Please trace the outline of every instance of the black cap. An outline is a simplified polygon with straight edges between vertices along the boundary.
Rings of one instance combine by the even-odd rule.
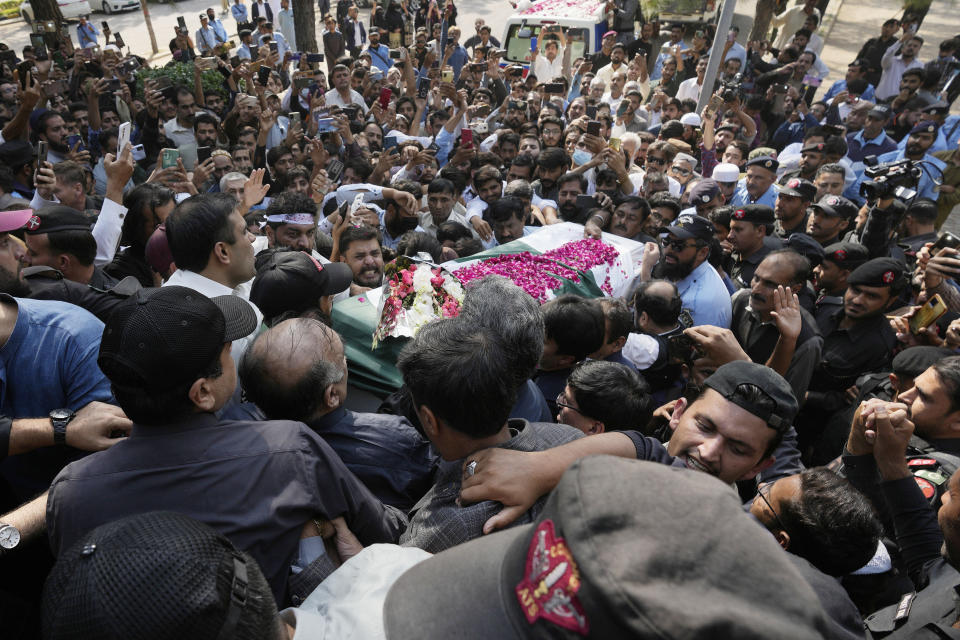
[[[104,328],[98,361],[100,368],[115,387],[124,388],[165,390],[197,379],[217,358],[225,343],[247,336],[257,328],[257,317],[250,304],[242,298],[231,295],[208,298],[192,289],[178,286],[167,286],[162,288],[140,290],[116,308]]]
[[[267,582],[255,560],[209,526],[181,514],[153,511],[114,520],[87,532],[60,555],[44,586],[42,626],[44,638],[134,638],[148,636],[155,639],[198,638],[271,637],[276,620],[276,606]]]
[[[62,205],[49,205],[38,210],[27,222],[25,226],[25,233],[29,235],[52,233],[60,231],[91,231],[90,223],[83,213],[72,208]]]
[[[869,259],[869,253],[866,247],[857,243],[847,242],[839,242],[830,245],[825,248],[825,252],[824,259],[831,261],[844,270],[853,270],[866,263]]]
[[[790,178],[785,185],[778,186],[778,191],[783,194],[790,196],[798,197],[807,202],[811,202],[816,198],[817,188],[812,182],[799,178]]]
[[[774,209],[766,205],[756,204],[748,204],[734,210],[731,215],[731,220],[736,220],[758,224],[771,225],[775,223]]]
[[[737,360],[723,365],[704,381],[704,385],[714,390],[726,399],[765,421],[772,428],[781,432],[786,430],[792,423],[799,409],[798,404],[791,387],[786,380],[772,369],[762,364],[741,360]],[[746,383],[753,384],[763,391],[773,403],[773,409],[766,409],[743,399],[740,394],[735,393],[738,387]]]
[[[821,244],[809,235],[801,232],[795,232],[783,241],[783,246],[791,249],[804,256],[810,261],[811,268],[821,264],[824,257],[824,250]]]
[[[943,347],[921,345],[907,348],[902,351],[893,358],[892,365],[893,372],[899,376],[915,378],[921,374],[938,361],[944,358],[956,355],[953,350]]]
[[[904,278],[905,267],[903,263],[895,259],[887,257],[883,257],[870,260],[853,271],[847,278],[847,285],[858,285],[874,287],[891,287],[901,285]]]
[[[773,173],[776,173],[779,167],[779,162],[774,158],[767,156],[760,156],[747,162],[745,167],[758,166],[768,170]]]
[[[843,197],[834,195],[825,195],[816,204],[811,204],[809,208],[820,211],[825,214],[832,217],[840,217],[849,220],[855,217],[860,209],[855,204]]]
[[[950,107],[947,103],[940,101],[928,105],[924,107],[921,111],[925,114],[933,114],[946,115],[949,111]]]
[[[275,251],[261,252],[257,257],[257,274],[252,287],[250,298],[268,320],[288,311],[302,311],[317,305],[320,297],[336,294],[348,288],[354,276],[349,266],[342,262],[323,264],[308,253],[299,251]]]
[[[890,114],[890,110],[887,106],[883,105],[876,105],[868,111],[867,116],[875,118],[880,120],[885,121],[889,120]]]
[[[678,238],[683,239],[687,239],[694,238],[709,242],[714,236],[715,232],[715,228],[709,220],[701,216],[690,214],[684,214],[679,216],[673,224],[664,228],[665,231]]]
[[[827,637],[826,616],[815,593],[773,538],[744,512],[735,491],[708,474],[650,462],[594,455],[576,462],[565,472],[534,522],[483,536],[434,555],[411,567],[393,583],[384,600],[382,619],[388,640],[418,640],[422,638],[456,638],[460,640],[543,638],[656,638],[666,640],[703,640],[721,637],[743,640]]]

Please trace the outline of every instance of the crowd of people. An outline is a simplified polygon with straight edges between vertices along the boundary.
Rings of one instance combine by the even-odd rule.
[[[461,28],[454,3],[376,3],[365,21],[351,0],[319,4],[324,28],[312,50],[298,50],[291,3],[233,2],[236,42],[213,8],[177,28],[167,68],[155,67],[87,20],[15,52],[0,43],[0,568],[0,630],[9,638],[498,638],[502,637],[855,638],[956,637],[960,617],[960,238],[939,229],[960,201],[960,117],[948,113],[958,92],[960,37],[924,44],[918,19],[888,20],[849,63],[843,78],[829,84],[816,0],[783,8],[769,40],[742,42],[739,31],[644,20],[635,0],[610,0],[598,51],[585,50],[582,31],[555,24],[533,27],[525,60],[511,60],[484,19]],[[404,255],[438,264],[518,241],[556,223],[581,224],[584,237],[628,239],[643,249],[630,282],[614,297],[560,295],[541,305],[509,279],[491,275],[468,284],[458,315],[433,320],[404,342],[394,363],[404,383],[373,408],[360,401],[349,343],[335,330],[334,307],[385,285],[385,265]],[[711,51],[722,49],[717,81],[704,88]]]

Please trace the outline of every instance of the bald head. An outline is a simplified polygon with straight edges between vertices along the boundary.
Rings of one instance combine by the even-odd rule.
[[[239,369],[239,375],[247,397],[259,407],[269,419],[287,419],[307,422],[333,410],[342,405],[346,395],[347,369],[342,341],[335,331],[317,320],[297,318],[282,322],[259,335],[243,356]]]

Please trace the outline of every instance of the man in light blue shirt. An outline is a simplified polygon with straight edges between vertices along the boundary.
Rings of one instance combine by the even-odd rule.
[[[381,33],[379,27],[371,26],[368,32],[368,45],[366,49],[370,54],[372,64],[386,74],[393,65],[393,62],[389,56],[389,47],[381,44],[380,39]]]
[[[670,47],[665,49],[662,49],[656,60],[654,68],[649,77],[651,81],[660,79],[662,74],[662,68],[666,60],[674,58],[673,54],[670,50],[675,46],[679,47],[682,52],[690,47],[683,41],[684,26],[680,24],[675,24],[671,26],[669,42],[664,43],[663,47]]]
[[[774,208],[777,196],[777,192],[774,185],[779,164],[775,159],[765,156],[761,156],[747,163],[746,177],[739,181],[729,204],[738,207],[750,204],[762,204]]]
[[[736,59],[740,60],[740,68],[741,70],[745,69],[747,60],[747,51],[741,44],[734,39],[724,59],[724,62],[731,59]],[[730,30],[735,33],[735,38],[739,36],[740,30],[736,25],[731,25]]]
[[[260,46],[268,46],[266,43],[271,40],[276,41],[279,59],[282,62],[285,56],[286,52],[291,50],[290,46],[282,33],[275,31],[271,22],[263,22],[260,26],[260,39],[259,37]]]
[[[719,274],[708,262],[715,231],[713,224],[708,219],[695,215],[681,214],[673,224],[665,229],[666,233],[661,239],[662,257],[659,266],[661,276],[675,284],[682,301],[682,307],[690,313],[695,325],[711,325],[729,329],[732,313],[730,296]]]
[[[208,17],[205,13],[200,15],[201,28],[195,32],[195,43],[202,55],[213,55],[214,48],[219,44],[214,29],[210,26]]]
[[[244,59],[251,60],[253,56],[251,47],[255,46],[253,41],[252,32],[248,29],[243,29],[238,34],[241,40],[242,44],[237,50],[237,56],[242,60]]]
[[[245,23],[249,22],[247,9],[242,0],[235,0],[235,2],[231,7],[231,12],[235,20],[239,24]]]
[[[915,125],[909,134],[905,148],[892,151],[877,157],[879,164],[895,162],[906,158],[921,164],[921,175],[917,186],[918,198],[927,198],[936,202],[938,196],[933,179],[939,179],[947,165],[941,160],[928,153],[937,137],[939,127],[934,121],[924,121]],[[855,187],[858,192],[860,185],[864,180],[864,173],[860,172]]]
[[[847,83],[855,79],[866,79],[866,63],[859,58],[848,65],[848,69],[845,78],[840,80],[836,81],[822,98],[823,102],[828,102],[835,96],[841,92],[847,90]],[[867,88],[859,97],[864,101],[875,102],[875,87],[868,83]]]
[[[216,14],[213,8],[208,8],[206,12],[208,19],[209,25],[214,31],[218,45],[227,42],[228,38],[227,32],[222,22],[216,18]]]
[[[94,24],[88,21],[86,16],[80,16],[77,28],[78,42],[80,48],[85,48],[92,45],[97,45],[97,39],[101,34]]]

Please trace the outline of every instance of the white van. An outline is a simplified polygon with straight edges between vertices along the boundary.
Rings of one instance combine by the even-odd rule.
[[[562,27],[569,46],[572,61],[584,55],[599,50],[603,33],[609,30],[604,13],[605,2],[596,0],[541,0],[511,16],[506,23],[503,39],[503,47],[506,51],[504,62],[510,64],[529,65],[532,38],[537,38],[537,46],[542,50],[542,44],[539,40],[540,31],[544,26],[558,25]]]

